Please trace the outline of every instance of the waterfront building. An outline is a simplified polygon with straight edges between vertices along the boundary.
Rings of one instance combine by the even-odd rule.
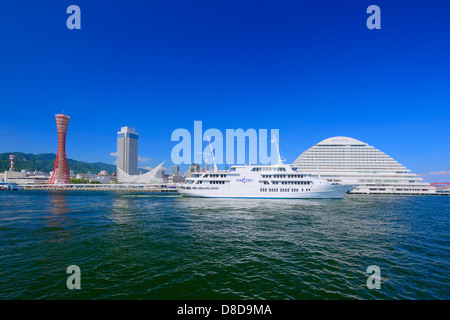
[[[181,175],[171,175],[164,178],[163,182],[167,184],[180,184],[185,182],[185,177]]]
[[[117,142],[117,168],[121,170],[125,173],[131,175],[138,175],[138,142],[139,136],[134,128],[126,127],[122,127],[118,133]]]
[[[191,174],[195,172],[199,172],[203,171],[201,170],[202,168],[196,163],[192,163],[189,167],[186,173],[185,172],[186,177],[190,177],[193,175]]]
[[[96,178],[98,176],[93,174],[89,172],[85,174],[83,173],[78,173],[75,177],[75,179],[86,179],[90,181]]]
[[[365,143],[355,139],[347,137],[332,137],[322,141],[302,153],[294,162],[300,172],[325,179],[332,183],[349,184],[354,184],[359,185],[351,193],[376,194],[436,194],[436,189],[405,167],[383,152]]]
[[[11,171],[5,171],[3,176],[4,182],[16,183],[16,180],[19,179],[25,179],[27,174],[25,170],[21,170],[20,172],[9,170]]]
[[[201,170],[200,166],[198,164],[194,163],[192,163],[189,167],[188,171],[191,172],[200,172]]]
[[[51,176],[45,173],[35,171],[33,172],[29,172],[25,170],[21,170],[20,172],[14,171],[4,171],[2,182],[12,183],[20,185],[41,184],[46,184]]]
[[[170,176],[178,176],[179,174],[179,166],[175,165],[172,165],[170,168]]]

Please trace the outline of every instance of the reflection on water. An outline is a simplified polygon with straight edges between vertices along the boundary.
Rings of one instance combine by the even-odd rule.
[[[47,242],[63,242],[67,240],[75,231],[71,226],[73,222],[70,217],[71,212],[65,192],[52,192],[49,196],[48,208],[48,212],[45,216],[45,222],[47,227],[50,232],[47,238]]]
[[[67,215],[70,211],[65,193],[61,192],[54,192],[50,194],[49,204],[49,208],[50,212],[54,214],[54,216],[59,217],[66,217]]]
[[[113,198],[112,202],[111,211],[107,218],[111,219],[114,223],[121,224],[127,224],[132,222],[133,216],[133,198],[123,197],[118,196]]]
[[[181,206],[194,210],[200,210],[223,211],[223,209],[237,209],[241,211],[262,209],[275,212],[280,209],[290,208],[298,206],[313,206],[322,205],[330,201],[336,201],[334,200],[320,200],[298,199],[255,199],[233,198],[200,198],[180,197],[177,199]]]

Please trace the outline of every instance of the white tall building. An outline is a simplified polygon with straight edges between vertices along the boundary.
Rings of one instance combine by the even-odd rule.
[[[331,182],[346,184],[359,184],[351,193],[378,194],[432,194],[436,193],[436,189],[428,183],[423,182],[423,179],[418,176],[386,154],[365,143],[349,137],[333,137],[324,140],[315,145],[304,152],[296,159],[294,163],[298,168],[299,172],[311,174],[313,176],[318,176]]]
[[[136,132],[134,128],[126,127],[122,127],[118,133],[117,142],[117,168],[130,175],[138,175],[138,142],[139,136]]]

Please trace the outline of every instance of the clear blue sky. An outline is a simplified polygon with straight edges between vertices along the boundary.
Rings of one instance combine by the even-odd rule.
[[[416,173],[450,171],[450,140],[448,132],[450,116],[450,0],[410,1],[369,1],[233,0],[166,0],[162,1],[112,0],[108,1],[64,0],[28,1],[2,1],[0,13],[0,152],[20,151],[33,153],[56,152],[57,135],[54,114],[63,111],[71,117],[67,141],[67,157],[88,162],[100,161],[112,163],[115,159],[108,154],[116,151],[116,134],[122,126],[134,126],[140,135],[139,155],[153,159],[139,166],[153,166],[166,159],[170,166],[170,151],[176,143],[170,141],[171,132],[179,127],[193,130],[193,120],[202,120],[204,129],[279,128],[282,153],[290,163],[303,151],[325,138],[340,135],[349,136],[368,143],[385,152]],[[81,30],[68,30],[66,8],[73,3],[81,7]],[[373,3],[381,7],[381,30],[368,30],[366,8]],[[449,174],[427,179],[449,181]]]

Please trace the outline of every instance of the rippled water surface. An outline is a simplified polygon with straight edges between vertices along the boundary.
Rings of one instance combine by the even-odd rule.
[[[62,192],[28,191],[0,192],[0,299],[450,299],[449,215],[450,211],[450,196],[349,196],[342,200],[291,200],[199,199],[141,193],[135,194],[81,191]],[[67,290],[68,265],[78,265],[81,269],[81,290]],[[369,290],[366,285],[368,275],[366,270],[372,264],[381,268],[381,290]]]

